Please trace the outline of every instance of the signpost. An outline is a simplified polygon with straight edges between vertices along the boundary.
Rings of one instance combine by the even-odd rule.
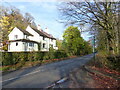
[[[91,36],[92,40],[91,38],[91,42],[93,49],[94,59],[95,61],[95,34],[92,38]]]

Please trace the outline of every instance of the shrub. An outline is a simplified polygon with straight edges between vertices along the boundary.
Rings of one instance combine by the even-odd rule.
[[[35,61],[39,61],[41,57],[40,53],[39,52],[35,52],[34,55],[34,59]]]
[[[29,52],[28,55],[28,61],[34,61],[34,52]]]
[[[28,60],[28,56],[26,52],[22,52],[21,54],[19,51],[18,55],[19,53],[19,62],[24,65],[27,60]]]
[[[14,64],[12,56],[12,53],[8,52],[4,52],[3,54],[2,52],[2,65],[10,65]]]
[[[13,53],[13,57],[12,57],[14,64],[17,64],[19,62],[20,58],[20,54],[16,53]]]
[[[120,55],[108,55],[108,53],[104,51],[102,51],[98,53],[95,60],[94,61],[95,65],[98,67],[105,67],[103,66],[108,67],[110,67],[108,68],[120,71]]]
[[[46,52],[44,55],[43,60],[54,59],[55,58],[54,53],[55,52]]]
[[[56,58],[62,58],[67,57],[67,54],[65,52],[61,51],[56,51],[54,54]]]
[[[52,50],[49,52],[3,52],[2,55],[2,65],[14,65],[18,63],[21,63],[19,64],[24,65],[26,61],[31,61],[29,62],[36,61],[40,61],[40,59],[42,63],[42,60],[47,60],[52,59],[63,58],[68,56],[66,52],[62,51],[58,51]]]

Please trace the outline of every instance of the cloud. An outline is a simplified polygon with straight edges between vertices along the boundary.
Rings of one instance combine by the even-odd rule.
[[[21,10],[24,10],[25,12],[26,8],[24,5],[20,5],[20,6],[17,7]]]

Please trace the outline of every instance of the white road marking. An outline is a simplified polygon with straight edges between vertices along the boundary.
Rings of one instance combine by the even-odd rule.
[[[12,80],[23,77],[36,73],[42,71],[43,72],[45,70],[40,69],[42,70],[40,70],[33,72],[20,76],[12,78],[6,79],[8,80],[0,81],[0,83],[3,82],[9,81]],[[68,63],[74,62],[72,61]],[[77,58],[80,59],[82,58]],[[68,64],[67,62],[66,64]],[[92,57],[92,56],[91,55],[91,57]]]
[[[12,80],[23,77],[36,73],[41,71],[41,70],[39,70],[34,72],[33,72],[20,76],[8,79],[7,80],[1,81],[0,82],[4,82]],[[43,71],[45,70],[42,70],[42,72]]]
[[[66,81],[67,80],[69,79],[67,77],[63,77],[65,78],[61,79],[54,83],[46,87],[47,88],[54,88],[54,86],[58,85]]]

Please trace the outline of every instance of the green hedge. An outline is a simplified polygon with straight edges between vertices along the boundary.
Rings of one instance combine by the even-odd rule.
[[[44,60],[55,59],[60,58],[67,57],[67,54],[65,52],[61,51],[54,51],[50,52],[2,52],[2,63],[3,67],[5,65],[14,65],[18,63],[22,63],[23,64],[27,61],[38,61],[42,60],[40,61]]]

